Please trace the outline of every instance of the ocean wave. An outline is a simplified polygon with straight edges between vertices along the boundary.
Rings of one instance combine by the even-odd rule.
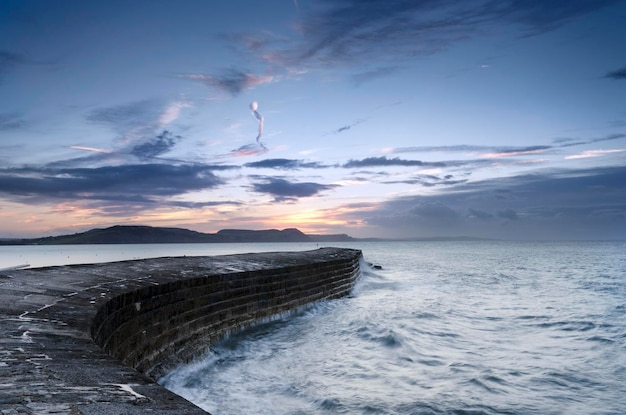
[[[181,367],[169,375],[168,387],[217,415],[248,413],[280,415],[369,414],[394,415],[433,415],[620,414],[626,406],[626,275],[624,246],[601,245],[601,249],[587,244],[431,244],[370,243],[363,254],[387,261],[380,270],[362,266],[362,275],[352,297],[323,303],[241,333],[216,346],[203,362]],[[593,280],[599,275],[602,285]]]

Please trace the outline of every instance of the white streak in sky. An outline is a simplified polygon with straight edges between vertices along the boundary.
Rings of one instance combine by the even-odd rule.
[[[626,149],[610,149],[608,150],[590,150],[584,151],[580,154],[566,156],[565,159],[578,159],[585,158],[598,157],[603,156],[607,154],[626,152]]]
[[[252,114],[258,121],[258,134],[256,138],[257,143],[259,143],[264,149],[265,147],[260,141],[263,132],[263,128],[264,120],[257,110],[258,108],[258,103],[254,100],[250,105],[250,109],[252,113]]]
[[[95,152],[101,153],[110,154],[114,153],[114,151],[103,149],[89,147],[79,146],[68,146],[68,148],[77,150]]]

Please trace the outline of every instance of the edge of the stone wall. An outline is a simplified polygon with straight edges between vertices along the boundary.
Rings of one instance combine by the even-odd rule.
[[[11,413],[130,414],[201,414],[206,412],[159,385],[152,378],[120,362],[96,344],[94,322],[117,298],[126,296],[125,302],[137,295],[145,300],[151,291],[157,292],[168,284],[175,286],[183,281],[231,276],[270,273],[274,270],[332,262],[343,255],[357,260],[357,274],[361,251],[339,248],[325,248],[314,251],[195,257],[163,258],[95,264],[6,271],[0,274],[0,332],[4,336],[0,343],[0,414]],[[214,337],[209,331],[185,340],[191,352],[181,358],[173,353],[157,356],[152,363],[152,375],[158,375],[172,364],[192,358],[202,349],[196,346],[209,338],[213,341],[231,331],[239,329],[271,316],[261,313],[254,319],[233,325]],[[344,287],[336,293],[311,297],[314,301],[346,295],[352,287]],[[282,311],[304,307],[304,303],[285,301]],[[303,273],[303,282],[311,276]],[[129,306],[136,307],[137,301],[132,301]],[[167,364],[154,363],[159,359]]]

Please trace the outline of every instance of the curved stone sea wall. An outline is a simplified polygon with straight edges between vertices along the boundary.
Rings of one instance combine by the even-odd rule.
[[[359,276],[360,250],[324,248],[315,251],[232,255],[223,256],[162,258],[108,263],[7,271],[0,274],[0,413],[140,414],[200,414],[204,412],[182,398],[164,389],[153,381],[172,367],[205,352],[210,345],[232,332],[280,314],[293,311],[317,301],[345,296],[350,292]]]

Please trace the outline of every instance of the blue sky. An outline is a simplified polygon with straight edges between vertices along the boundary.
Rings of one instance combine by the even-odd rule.
[[[0,237],[38,236],[70,233],[119,224],[183,227],[208,233],[227,228],[263,229],[296,227],[308,233],[345,233],[358,237],[396,237],[467,236],[515,239],[626,239],[626,2],[610,0],[535,1],[291,0],[209,2],[144,0],[107,2],[2,0],[0,10]]]

